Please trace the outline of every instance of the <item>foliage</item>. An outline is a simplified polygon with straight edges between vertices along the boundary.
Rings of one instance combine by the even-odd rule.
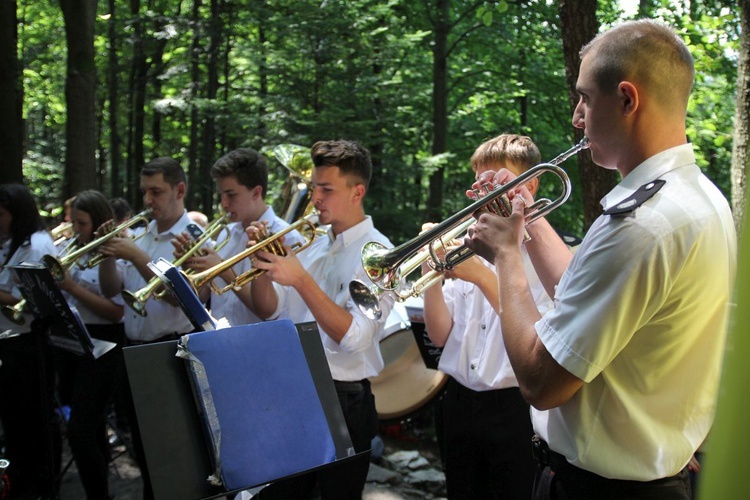
[[[162,155],[177,157],[189,171],[194,206],[208,213],[213,184],[208,173],[211,164],[223,153],[238,147],[269,148],[284,142],[309,146],[318,139],[353,138],[370,148],[375,168],[366,207],[380,229],[396,243],[416,235],[423,220],[429,176],[439,166],[445,170],[442,216],[447,216],[467,204],[464,192],[473,179],[468,160],[479,143],[502,132],[527,133],[539,145],[543,159],[550,159],[573,145],[556,2],[539,0],[509,1],[449,0],[448,141],[445,153],[433,157],[432,82],[436,0],[409,2],[405,0],[189,0],[162,2],[111,2],[98,3],[96,42],[99,80],[100,162],[104,178],[116,177],[123,183],[122,193],[103,187],[108,196],[124,195],[137,202],[137,146],[142,144],[145,160]],[[739,21],[734,11],[719,1],[689,2],[654,0],[652,15],[674,24],[685,36],[696,59],[696,86],[690,106],[690,139],[699,147],[701,164],[713,180],[729,195],[731,128]],[[19,45],[23,66],[28,154],[23,168],[29,184],[54,205],[62,203],[53,184],[60,181],[65,150],[65,49],[62,17],[57,3],[19,1]],[[580,183],[573,159],[565,165],[574,183],[573,199],[550,216],[554,225],[578,233],[582,230]],[[604,27],[624,18],[618,2],[601,0],[597,16]],[[287,173],[271,160],[270,201],[274,200]],[[107,83],[114,74],[117,96],[113,101]],[[122,160],[118,173],[109,172],[115,158]],[[553,192],[555,183],[543,182],[542,192]],[[138,88],[144,89],[142,106],[137,102]],[[108,120],[116,112],[117,121],[112,131]],[[123,141],[119,146],[112,146],[113,133]]]

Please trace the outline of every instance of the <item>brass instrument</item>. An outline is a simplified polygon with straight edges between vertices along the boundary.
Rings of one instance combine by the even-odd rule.
[[[275,212],[285,221],[290,222],[298,220],[311,211],[310,202],[312,196],[311,177],[313,166],[309,148],[293,144],[282,144],[273,148],[272,154],[289,172],[289,176],[282,186],[282,194],[277,199],[283,201],[282,205],[274,208]]]
[[[25,325],[25,319],[23,315],[26,304],[26,299],[21,299],[14,306],[6,305],[2,306],[2,312],[5,317],[9,320],[19,325]]]
[[[25,323],[24,312],[26,304],[26,299],[22,299],[13,306],[6,305],[2,307],[2,313],[7,319],[19,325],[24,325]],[[75,250],[78,246],[78,239],[76,235],[70,238],[63,237],[62,241],[68,241],[60,252],[57,257],[59,259]]]
[[[197,294],[200,288],[209,283],[213,291],[218,294],[222,294],[230,290],[238,290],[267,271],[263,269],[253,268],[240,275],[236,276],[234,280],[221,289],[212,281],[218,276],[246,258],[252,258],[255,253],[264,250],[282,256],[287,254],[280,241],[281,237],[296,229],[301,233],[305,241],[292,247],[293,253],[298,253],[311,245],[315,238],[318,212],[314,211],[298,220],[279,232],[271,234],[260,234],[264,238],[254,245],[216,265],[199,273],[191,274],[180,271]]]
[[[211,222],[206,228],[199,238],[195,239],[180,257],[176,258],[172,263],[175,267],[179,267],[189,258],[197,253],[200,255],[203,246],[218,235],[222,231],[228,231],[229,215],[225,213]],[[161,298],[164,294],[155,292],[162,284],[162,280],[157,276],[153,276],[145,286],[135,292],[124,290],[120,293],[123,299],[135,312],[144,317],[147,316],[146,302],[152,295],[155,298]],[[214,250],[218,250],[224,247],[229,240],[229,233],[227,236]]]
[[[118,236],[121,232],[142,222],[148,223],[151,211],[150,209],[146,209],[102,236],[97,238],[85,245],[70,252],[66,252],[64,256],[58,257],[50,255],[46,255],[42,257],[42,261],[50,271],[56,281],[61,282],[65,279],[65,271],[69,269],[72,265],[80,261],[83,256],[89,254],[89,259],[84,263],[78,263],[82,269],[97,267],[106,257],[95,249],[114,237]],[[144,233],[133,239],[137,239],[145,234]]]
[[[73,223],[71,222],[62,222],[57,226],[49,231],[50,233],[55,245],[56,246],[60,244],[71,237],[72,233]]]
[[[477,201],[414,238],[393,249],[388,249],[378,242],[369,242],[362,248],[362,264],[374,287],[370,287],[359,280],[353,280],[349,286],[352,299],[367,317],[377,320],[381,315],[379,297],[386,292],[394,292],[397,300],[402,301],[412,296],[418,296],[426,289],[440,281],[444,272],[451,270],[475,254],[467,245],[462,245],[445,253],[444,257],[440,258],[435,248],[463,233],[477,221],[472,215],[479,211],[487,211],[506,216],[510,214],[507,193],[548,172],[554,174],[561,183],[561,194],[554,200],[540,198],[525,209],[525,223],[530,224],[565,203],[571,194],[571,185],[567,174],[558,165],[579,152],[589,148],[588,139],[584,137],[578,144],[547,163],[538,164],[504,185],[483,185],[483,192],[474,191]],[[432,269],[405,291],[397,291],[402,279],[428,259],[428,263]],[[426,248],[427,252],[419,252]]]

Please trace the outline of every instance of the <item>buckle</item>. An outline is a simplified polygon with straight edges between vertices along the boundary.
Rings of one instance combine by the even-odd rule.
[[[538,435],[534,435],[532,439],[532,453],[534,457],[541,465],[545,466],[550,465],[549,449],[546,442],[539,437]]]

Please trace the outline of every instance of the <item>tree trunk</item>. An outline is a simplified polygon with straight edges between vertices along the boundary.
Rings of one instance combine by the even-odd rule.
[[[23,82],[21,78],[21,67],[17,56],[18,46],[17,15],[17,5],[15,0],[2,0],[0,4],[0,156],[3,160],[3,167],[0,171],[0,183],[22,182],[23,132],[22,104],[23,100]]]
[[[209,174],[211,166],[216,159],[216,122],[215,118],[218,107],[217,97],[219,86],[218,77],[219,61],[221,53],[221,42],[223,33],[222,10],[222,0],[212,0],[210,8],[211,14],[209,25],[209,39],[207,73],[207,98],[211,104],[206,111],[206,115],[203,129],[202,152],[200,162],[201,167],[198,176],[193,181],[194,188],[200,195],[200,209],[205,212],[210,212],[213,199],[213,184]]]
[[[431,153],[437,155],[445,152],[447,148],[448,119],[447,102],[448,97],[447,72],[447,42],[450,29],[449,22],[449,0],[437,0],[433,55],[433,141]],[[429,190],[426,205],[425,221],[439,222],[442,216],[442,208],[444,177],[444,167],[440,166],[429,178]]]
[[[109,40],[107,90],[109,105],[108,121],[109,125],[109,154],[111,170],[111,193],[114,198],[122,195],[121,162],[120,150],[121,146],[118,123],[119,112],[119,103],[118,80],[119,66],[117,60],[117,50],[118,42],[117,35],[116,12],[115,0],[109,0],[108,4],[110,16],[108,23],[108,36]]]
[[[193,29],[190,62],[191,60],[191,76],[190,97],[191,101],[190,112],[190,141],[188,149],[188,178],[190,182],[199,177],[199,162],[198,153],[199,149],[200,117],[196,98],[200,97],[201,81],[200,56],[201,52],[202,28],[200,16],[200,11],[202,4],[202,0],[195,0],[193,5],[192,18]],[[198,203],[199,198],[198,191],[189,187],[186,199],[186,206],[193,207]]]
[[[750,158],[748,154],[748,143],[750,139],[750,0],[740,0],[741,18],[741,32],[737,80],[737,97],[734,121],[734,129],[731,172],[732,188],[732,205],[736,227],[739,235],[742,228],[746,201],[746,181],[750,167]]]
[[[94,41],[94,25],[96,10],[96,0],[60,0],[64,18],[68,53],[67,57],[66,98],[67,110],[66,131],[67,145],[65,159],[65,174],[62,194],[65,199],[83,190],[96,188],[96,150],[97,146],[96,131],[96,71]]]
[[[558,4],[560,13],[562,39],[571,114],[579,101],[576,86],[580,64],[580,49],[594,37],[598,30],[598,23],[596,17],[597,0],[559,0]],[[617,173],[600,167],[594,164],[588,152],[578,153],[578,162],[581,182],[584,216],[584,231],[588,229],[596,218],[601,214],[602,210],[600,203],[601,198],[615,186],[618,180]],[[583,131],[575,128],[575,142],[581,141],[583,135]]]

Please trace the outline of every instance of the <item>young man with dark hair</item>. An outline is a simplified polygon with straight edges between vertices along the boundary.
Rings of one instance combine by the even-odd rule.
[[[224,231],[219,235],[217,245],[223,245],[217,252],[207,248],[204,256],[194,255],[185,262],[185,266],[199,272],[215,266],[224,260],[245,250],[249,239],[245,230],[252,222],[262,221],[266,223],[266,230],[270,233],[275,233],[288,227],[288,223],[276,215],[272,207],[265,202],[268,179],[268,171],[264,157],[252,148],[241,148],[228,153],[215,162],[211,170],[212,177],[216,183],[223,211],[229,216],[228,235]],[[255,323],[261,321],[250,309],[251,302],[250,287],[246,286],[223,294],[214,294],[208,285],[201,290],[201,299],[206,301],[210,298],[211,314],[218,319],[225,318],[231,326]],[[251,259],[247,257],[215,278],[219,287],[223,287],[240,275],[250,270],[252,266]],[[289,245],[302,242],[302,237],[295,231],[285,234],[285,240]],[[186,243],[185,238],[179,238],[180,243]],[[230,241],[222,243],[227,236]]]
[[[104,297],[113,297],[124,290],[136,291],[143,287],[154,275],[147,263],[161,259],[171,261],[173,250],[171,240],[184,232],[191,223],[184,206],[184,199],[187,189],[187,181],[184,171],[178,162],[170,158],[156,158],[142,167],[140,178],[140,185],[144,206],[151,210],[152,219],[145,230],[145,234],[136,241],[130,237],[113,237],[100,247],[101,252],[108,257],[99,265],[99,277]],[[180,308],[166,300],[149,300],[146,304],[147,316],[141,316],[126,306],[124,314],[124,324],[127,346],[178,339],[179,335],[192,331],[193,326]],[[131,427],[137,460],[140,466],[144,484],[144,498],[152,498],[151,488],[133,408],[130,408],[128,417]],[[126,401],[132,402],[127,381],[127,376],[123,375]]]
[[[312,175],[313,191],[312,202],[319,213],[319,223],[330,226],[328,234],[317,238],[311,247],[297,255],[290,253],[283,257],[266,252],[259,252],[256,267],[268,271],[252,283],[251,291],[256,313],[263,319],[290,317],[295,323],[317,321],[325,352],[350,435],[356,452],[367,452],[356,460],[274,485],[261,493],[261,498],[310,498],[317,479],[322,498],[361,498],[369,467],[370,442],[377,432],[378,419],[368,378],[376,376],[384,366],[379,347],[379,338],[393,304],[393,298],[385,298],[382,303],[383,314],[380,320],[371,320],[363,315],[351,299],[348,286],[352,279],[368,280],[361,263],[361,250],[364,244],[374,240],[391,247],[387,238],[374,228],[371,218],[364,213],[363,202],[370,181],[372,167],[368,151],[356,142],[340,140],[318,142],[312,146],[313,171]]]

